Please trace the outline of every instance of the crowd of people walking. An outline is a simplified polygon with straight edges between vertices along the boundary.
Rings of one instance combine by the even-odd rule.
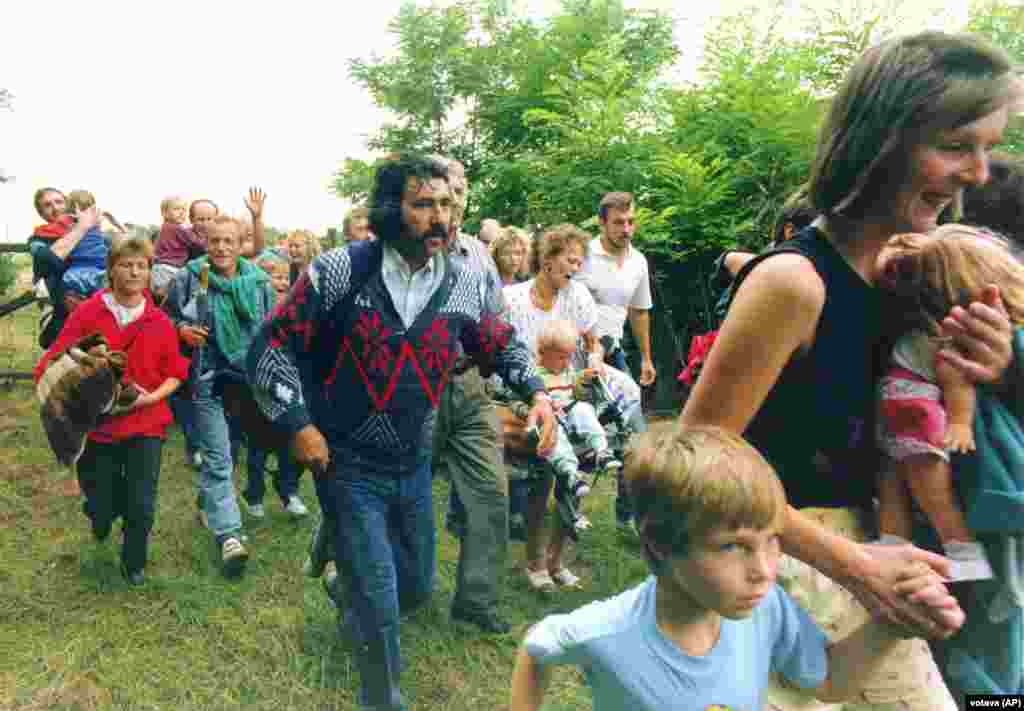
[[[226,577],[243,576],[250,555],[244,520],[265,518],[265,461],[277,457],[273,484],[283,509],[297,518],[309,513],[298,492],[301,472],[311,471],[319,506],[305,571],[325,578],[325,589],[353,641],[364,709],[402,709],[400,615],[428,601],[434,588],[436,549],[432,479],[451,480],[450,519],[461,540],[450,618],[494,635],[510,632],[500,605],[509,548],[510,492],[523,483],[526,554],[522,572],[529,589],[546,593],[587,585],[563,555],[582,518],[546,518],[553,491],[577,507],[605,472],[616,480],[616,524],[637,537],[652,576],[612,599],[543,619],[528,632],[511,675],[513,710],[540,709],[547,667],[574,663],[585,670],[597,709],[792,709],[817,699],[863,708],[951,711],[977,690],[1024,691],[1024,582],[1012,551],[1020,533],[1013,521],[1024,463],[1017,328],[1024,319],[1024,271],[1006,241],[984,227],[945,223],[966,212],[978,226],[999,210],[964,211],[964,197],[987,188],[991,158],[1024,89],[1007,55],[970,37],[925,33],[883,42],[861,56],[832,102],[805,187],[781,215],[777,241],[762,254],[723,254],[722,321],[683,374],[692,386],[678,421],[647,430],[638,393],[658,377],[651,349],[651,267],[634,243],[639,197],[619,191],[594,196],[598,237],[567,223],[534,233],[487,218],[476,237],[463,232],[468,186],[464,165],[444,156],[392,155],[379,162],[369,202],[344,216],[345,246],[323,251],[316,234],[296,229],[279,245],[267,245],[262,189],[249,189],[242,219],[225,215],[211,199],[161,201],[163,224],[156,237],[126,230],[85,191],[37,190],[34,207],[45,222],[29,239],[35,279],[51,301],[35,375],[50,401],[83,397],[93,358],[121,354],[118,376],[133,386],[130,400],[75,428],[88,432],[74,460],[92,532],[102,541],[122,518],[122,573],[131,586],[143,586],[164,442],[174,421],[183,431],[187,459],[197,470],[197,518],[214,543]],[[247,483],[240,496],[234,478],[243,444],[248,452]],[[634,372],[621,347],[627,323],[639,354]],[[604,432],[610,421],[627,424],[625,446]]]

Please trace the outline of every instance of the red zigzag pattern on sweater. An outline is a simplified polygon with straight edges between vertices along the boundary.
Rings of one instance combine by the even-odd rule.
[[[412,362],[420,384],[434,408],[438,407],[440,397],[449,378],[453,359],[449,359],[443,370],[435,393],[414,349],[409,341],[403,340],[398,358],[395,362],[384,392],[379,394],[370,379],[360,357],[356,353],[350,338],[347,336],[342,339],[342,344],[335,366],[324,382],[324,387],[329,387],[334,381],[340,368],[344,362],[346,353],[351,356],[357,371],[365,386],[377,411],[385,410],[394,393],[401,371],[407,360]]]

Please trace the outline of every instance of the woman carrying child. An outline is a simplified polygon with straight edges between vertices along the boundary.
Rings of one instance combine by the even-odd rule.
[[[106,540],[117,517],[123,518],[121,571],[130,586],[143,584],[149,535],[154,523],[163,443],[172,417],[166,399],[187,377],[189,361],[180,355],[177,336],[169,318],[154,305],[148,291],[153,252],[149,238],[138,236],[115,237],[108,256],[109,289],[103,289],[74,310],[56,341],[38,363],[34,374],[37,382],[51,361],[88,334],[102,333],[111,351],[122,351],[126,356],[125,381],[134,384],[141,393],[128,412],[110,417],[89,435],[86,447],[77,463],[78,479],[85,498],[84,511],[91,521],[95,539]]]
[[[912,560],[924,560],[946,575],[949,562],[915,549],[865,545],[878,465],[871,441],[878,348],[883,335],[877,259],[893,236],[906,232],[930,233],[966,186],[987,181],[989,150],[1002,139],[1011,104],[1023,94],[1008,56],[972,38],[926,33],[888,41],[867,51],[851,71],[832,104],[822,129],[808,190],[810,203],[822,215],[796,238],[744,266],[729,311],[680,419],[685,425],[716,425],[745,436],[778,471],[789,499],[782,541],[781,582],[835,640],[869,616],[862,604],[938,638],[950,635],[963,619],[951,598],[926,608],[906,604],[893,593],[893,582]],[[942,349],[938,355],[977,382],[999,382],[1012,358],[1011,327],[993,287],[967,309],[956,307],[941,323],[959,349]],[[858,698],[864,708],[956,709],[925,643],[909,639],[893,649]],[[777,685],[769,691],[769,703],[782,709],[806,703],[806,697]],[[824,576],[847,587],[856,600]]]
[[[578,331],[583,351],[575,347],[571,361],[576,368],[583,368],[601,363],[600,345],[592,332],[597,319],[595,302],[586,287],[572,279],[580,270],[592,237],[573,225],[565,224],[550,229],[541,236],[533,252],[533,270],[537,276],[526,282],[506,287],[503,291],[509,311],[509,319],[528,348],[536,353],[540,332],[549,321],[566,320]],[[530,488],[527,510],[526,578],[531,588],[542,591],[553,590],[556,585],[577,586],[580,579],[562,563],[562,553],[568,533],[563,524],[556,519],[549,542],[545,545],[543,526],[554,477],[543,467],[544,476]]]

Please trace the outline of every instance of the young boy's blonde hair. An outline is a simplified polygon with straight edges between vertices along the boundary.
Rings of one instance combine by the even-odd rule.
[[[96,205],[96,198],[91,192],[84,190],[73,190],[66,197],[66,208],[67,212],[74,214],[87,209]]]
[[[550,348],[575,349],[578,338],[578,330],[572,322],[564,319],[557,319],[546,322],[538,335],[536,348],[538,353]]]
[[[674,423],[654,426],[650,430],[635,437],[625,456],[625,482],[632,501],[639,530],[644,541],[683,556],[691,543],[700,540],[716,529],[749,528],[759,530],[782,526],[786,509],[784,489],[774,470],[758,451],[737,435],[716,427],[682,427]],[[658,573],[657,562],[647,555],[654,572]]]
[[[170,208],[177,205],[182,205],[187,207],[188,205],[187,201],[181,196],[174,195],[176,196],[169,196],[160,201],[160,212],[162,217],[166,218],[167,213]]]

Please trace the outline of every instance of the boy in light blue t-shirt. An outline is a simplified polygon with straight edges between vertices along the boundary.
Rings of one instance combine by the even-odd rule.
[[[770,465],[743,439],[718,428],[680,428],[673,426],[642,434],[626,456],[626,481],[634,503],[642,545],[653,575],[640,585],[609,600],[593,603],[568,614],[548,616],[529,631],[520,650],[512,680],[511,711],[539,710],[543,700],[546,667],[557,664],[581,665],[592,692],[595,710],[760,711],[771,672],[778,672],[793,685],[810,689],[822,701],[837,701],[852,695],[875,670],[880,658],[902,639],[896,629],[883,622],[869,622],[835,645],[774,581],[780,554],[779,534],[786,514],[785,492]],[[925,570],[900,586],[909,597],[935,582],[931,573]]]

